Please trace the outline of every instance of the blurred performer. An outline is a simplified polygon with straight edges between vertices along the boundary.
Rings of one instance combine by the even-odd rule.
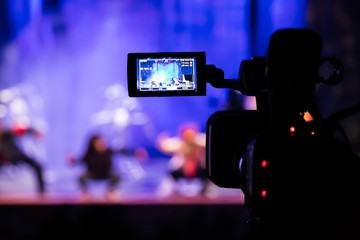
[[[38,186],[38,192],[42,193],[45,191],[41,165],[36,161],[25,154],[19,149],[15,142],[15,138],[23,135],[28,133],[33,134],[37,137],[39,137],[42,135],[37,131],[18,124],[13,126],[10,130],[5,130],[3,126],[2,122],[0,122],[0,167],[8,163],[12,164],[25,163],[32,167],[36,175]]]
[[[167,154],[171,154],[173,155],[170,161],[171,176],[178,182],[182,179],[197,179],[201,180],[202,184],[202,188],[201,192],[203,193],[206,191],[207,181],[208,183],[207,175],[205,169],[205,159],[204,155],[205,151],[206,134],[200,132],[196,124],[192,123],[186,123],[180,127],[179,136],[177,137],[170,137],[165,133],[160,134],[157,142],[159,150]]]
[[[90,138],[87,150],[85,154],[81,160],[81,162],[85,163],[87,167],[87,171],[79,177],[79,182],[82,189],[82,199],[86,200],[90,198],[90,196],[87,190],[87,183],[91,180],[99,180],[104,179],[109,181],[109,188],[106,196],[108,200],[113,201],[117,199],[118,195],[117,186],[121,179],[119,175],[115,173],[112,167],[112,156],[117,153],[119,154],[130,155],[134,154],[138,160],[144,160],[148,157],[145,149],[138,149],[134,151],[123,149],[115,150],[108,148],[106,141],[102,137],[98,135],[94,135]],[[75,158],[71,156],[67,156],[71,164],[76,162]]]

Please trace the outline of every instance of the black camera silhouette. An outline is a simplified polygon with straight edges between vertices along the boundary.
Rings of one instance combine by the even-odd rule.
[[[137,53],[128,55],[128,82],[129,96],[161,96],[206,95],[206,82],[217,88],[229,88],[240,91],[244,95],[256,97],[257,110],[216,111],[207,121],[206,168],[210,180],[220,187],[233,188],[241,188],[245,196],[245,203],[251,214],[250,226],[257,230],[257,236],[279,236],[278,232],[287,233],[299,232],[298,236],[301,240],[308,232],[322,234],[328,232],[328,228],[339,221],[327,217],[329,212],[336,212],[345,218],[351,210],[342,208],[344,203],[358,199],[360,178],[356,171],[359,170],[359,158],[352,150],[343,130],[337,121],[360,111],[359,104],[324,119],[314,101],[316,84],[321,83],[335,85],[341,81],[344,71],[342,62],[334,57],[321,58],[322,40],[318,34],[308,29],[283,29],[274,33],[271,37],[266,57],[256,57],[241,62],[238,80],[224,79],[224,72],[213,65],[206,65],[204,52],[188,53]],[[316,218],[329,219],[325,227],[318,227],[316,220],[303,220],[316,213]],[[339,196],[332,193],[343,192]],[[343,224],[347,228],[352,224]]]

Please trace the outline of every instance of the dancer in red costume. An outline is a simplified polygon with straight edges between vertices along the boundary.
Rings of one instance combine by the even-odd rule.
[[[15,139],[25,134],[32,134],[38,138],[42,135],[37,131],[22,124],[18,123],[14,124],[10,130],[5,130],[2,122],[0,122],[0,167],[6,164],[13,164],[24,163],[32,167],[35,173],[37,181],[38,189],[39,194],[45,192],[44,182],[42,174],[42,168],[40,164],[35,160],[23,153],[16,144]]]
[[[205,149],[206,135],[200,132],[196,124],[194,123],[186,123],[180,127],[179,133],[179,137],[170,137],[165,133],[161,133],[157,141],[159,150],[167,154],[172,154],[173,156],[170,161],[171,175],[177,182],[181,179],[200,179],[203,185],[202,192],[205,192],[208,180],[206,175],[204,159],[205,159]]]

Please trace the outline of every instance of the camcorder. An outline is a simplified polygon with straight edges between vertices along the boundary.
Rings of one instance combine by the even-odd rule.
[[[303,226],[302,219],[313,212],[324,214],[335,204],[332,200],[324,201],[334,189],[340,189],[354,180],[349,173],[355,162],[359,162],[358,157],[351,149],[343,130],[337,121],[359,111],[359,105],[333,115],[326,119],[322,117],[314,99],[316,85],[320,83],[335,85],[341,81],[344,71],[343,65],[339,59],[332,57],[321,58],[322,40],[318,34],[308,29],[283,29],[276,32],[271,36],[266,57],[255,57],[241,62],[237,79],[224,79],[224,72],[213,65],[207,65],[205,52],[145,53],[128,53],[128,91],[130,97],[169,96],[185,96],[206,95],[206,82],[217,88],[228,88],[240,91],[243,95],[256,97],[256,110],[232,110],[215,112],[207,121],[206,138],[206,169],[209,179],[221,188],[241,188],[245,197],[245,203],[251,214],[249,225],[263,233],[277,232],[280,227],[294,230],[295,226]]]

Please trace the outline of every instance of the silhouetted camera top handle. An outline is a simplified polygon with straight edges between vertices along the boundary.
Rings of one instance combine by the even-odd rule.
[[[283,125],[283,121],[287,121],[291,119],[296,119],[300,112],[308,112],[314,117],[320,118],[320,114],[315,106],[314,100],[315,87],[319,82],[331,85],[335,85],[341,81],[344,71],[344,67],[339,59],[332,57],[328,57],[320,59],[322,45],[322,41],[319,35],[312,31],[307,29],[286,29],[277,31],[273,34],[270,40],[267,57],[255,57],[249,60],[242,60],[240,67],[238,80],[230,80],[224,79],[224,74],[222,70],[217,68],[213,65],[206,65],[205,75],[208,82],[213,86],[217,88],[231,88],[239,91],[243,94],[249,96],[256,96],[257,104],[257,109],[267,122],[277,125],[278,127]],[[328,74],[327,79],[319,75],[319,69],[324,62],[328,62],[333,69],[327,69]]]

